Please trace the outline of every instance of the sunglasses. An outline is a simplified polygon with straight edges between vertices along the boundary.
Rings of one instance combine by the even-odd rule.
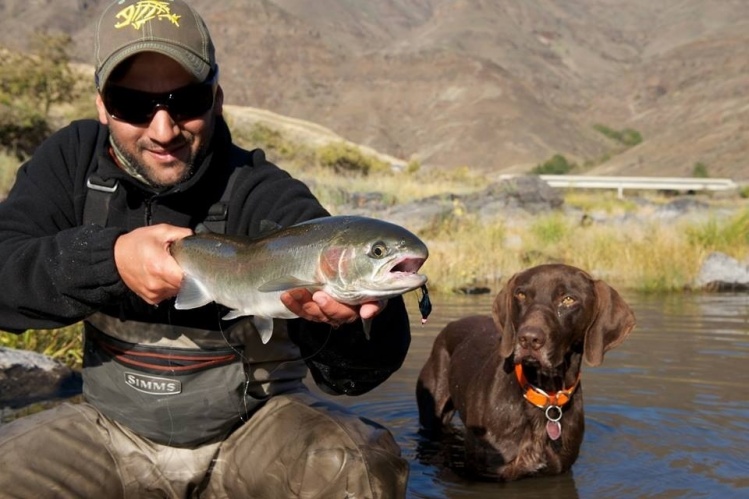
[[[183,121],[200,117],[213,107],[217,81],[216,74],[204,82],[185,86],[169,92],[161,93],[151,93],[119,86],[115,84],[107,84],[101,95],[107,112],[115,119],[134,125],[148,124],[159,109],[165,109],[175,121]]]

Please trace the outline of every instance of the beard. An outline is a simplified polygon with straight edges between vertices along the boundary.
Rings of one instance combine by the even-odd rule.
[[[179,184],[191,178],[197,168],[202,162],[206,155],[207,144],[203,143],[197,151],[193,152],[191,147],[189,156],[184,162],[178,161],[163,166],[160,168],[182,168],[180,175],[168,182],[160,180],[158,173],[154,167],[146,164],[137,157],[129,150],[122,145],[115,135],[110,134],[110,141],[121,167],[128,173],[135,178],[155,189],[160,190],[164,190]]]

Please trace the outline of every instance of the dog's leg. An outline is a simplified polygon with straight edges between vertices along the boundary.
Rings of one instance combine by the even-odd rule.
[[[436,339],[430,356],[422,369],[417,382],[416,396],[419,412],[419,418],[421,427],[428,432],[435,433],[440,433],[443,427],[447,425],[452,418],[454,410],[449,391],[448,379],[450,356],[446,348],[444,337],[441,333]]]

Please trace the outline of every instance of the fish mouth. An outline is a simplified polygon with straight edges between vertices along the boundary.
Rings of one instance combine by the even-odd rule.
[[[331,288],[329,293],[344,303],[353,304],[358,304],[379,299],[387,299],[395,297],[419,288],[427,283],[427,276],[416,273],[426,260],[425,256],[418,254],[416,255],[402,255],[388,262],[384,262],[371,273],[354,280],[336,288]]]
[[[427,276],[417,273],[424,263],[427,258],[420,256],[405,256],[394,261],[388,270],[382,274],[385,278],[381,284],[385,288],[401,293],[415,289],[421,286],[427,282]]]
[[[416,274],[418,270],[422,267],[426,259],[422,257],[405,257],[393,263],[395,264],[390,268],[390,273],[399,274]]]

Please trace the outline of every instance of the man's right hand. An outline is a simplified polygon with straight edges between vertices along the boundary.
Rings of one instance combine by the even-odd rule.
[[[171,255],[168,249],[172,242],[193,234],[190,229],[164,224],[160,224],[136,229],[119,237],[115,242],[114,249],[114,256],[117,269],[126,286],[148,303],[154,305],[174,296],[178,293],[183,276],[183,271]]]

